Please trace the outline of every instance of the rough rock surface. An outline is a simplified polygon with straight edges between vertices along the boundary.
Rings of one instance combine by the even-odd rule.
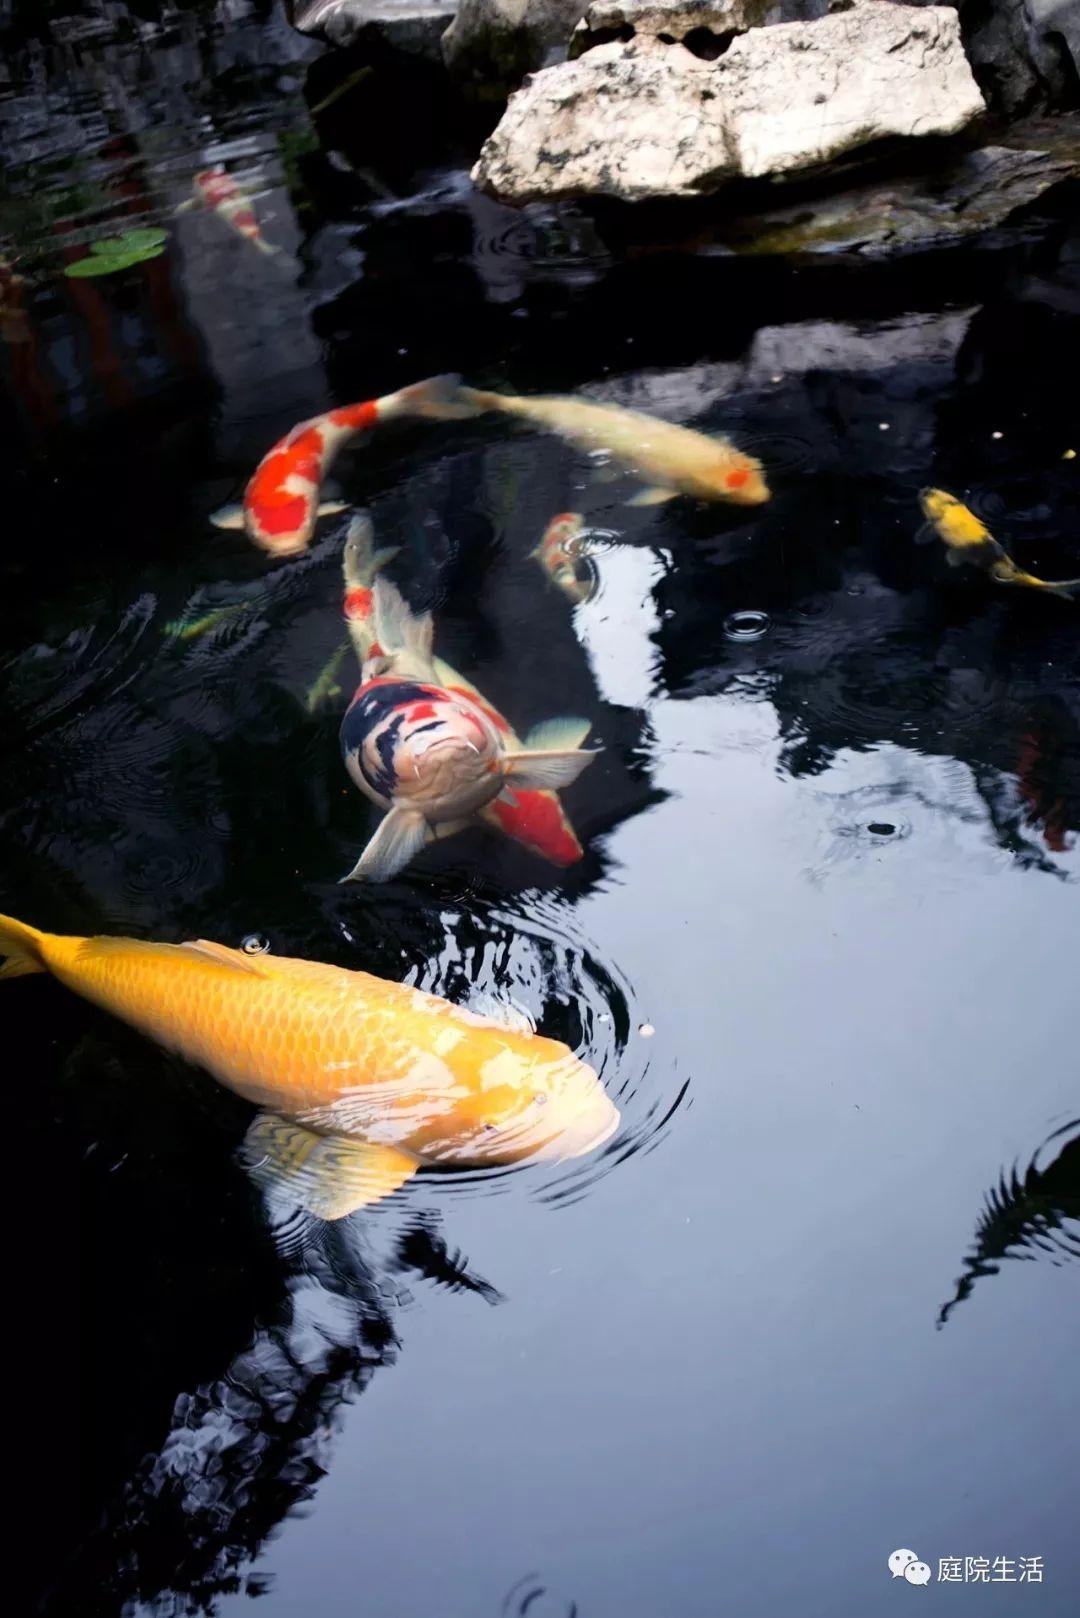
[[[1011,117],[1080,107],[1080,0],[957,0],[964,44],[976,78],[991,110]],[[925,0],[903,0],[907,4],[922,5]]]
[[[1015,128],[1007,138],[1013,144],[989,146],[964,153],[929,175],[904,176],[858,186],[810,202],[746,216],[724,224],[722,237],[734,251],[744,254],[782,255],[856,252],[865,257],[879,257],[936,248],[991,230],[1012,227],[1012,219],[1055,186],[1080,180],[1080,123],[1064,118]]]
[[[957,14],[951,7],[914,8],[869,0],[855,8],[811,22],[756,29],[739,36],[716,62],[699,59],[681,45],[643,36],[597,47],[575,60],[538,73],[511,99],[503,118],[482,151],[472,176],[480,187],[508,202],[586,195],[608,195],[629,200],[701,195],[732,179],[797,174],[883,138],[955,134],[980,113],[984,105],[961,47]]]
[[[583,14],[587,0],[460,0],[456,17],[443,39],[443,54],[448,67],[457,78],[492,95],[500,95],[521,82],[525,74],[539,67],[552,47],[565,47],[575,26]]]
[[[716,36],[718,55],[721,40],[726,35],[743,32],[771,21],[780,21],[779,8],[772,0],[593,0],[575,29],[570,42],[570,55],[573,59],[592,47],[620,38],[624,43],[632,36],[666,37],[679,41],[699,32]]]
[[[592,0],[571,38],[569,55],[574,57],[597,44],[610,42],[614,36],[625,41],[634,35],[666,36],[680,41],[695,35],[701,36],[700,45],[692,39],[691,48],[710,59],[720,54],[734,34],[755,27],[799,21],[812,21],[833,12],[851,9],[857,0]],[[712,49],[705,36],[715,35]],[[1033,3],[1053,3],[1053,0],[1033,0]]]
[[[289,0],[290,19],[300,32],[320,38],[333,45],[347,48],[375,36],[396,50],[441,62],[441,39],[456,13],[456,0]]]

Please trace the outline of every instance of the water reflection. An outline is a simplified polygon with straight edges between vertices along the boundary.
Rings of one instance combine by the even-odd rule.
[[[1039,1150],[1021,1176],[1016,1167],[1002,1173],[996,1186],[989,1191],[977,1226],[973,1247],[968,1255],[953,1298],[942,1307],[937,1323],[942,1327],[958,1304],[969,1298],[978,1279],[998,1273],[1003,1260],[1047,1258],[1055,1264],[1080,1257],[1080,1132],[1080,1120],[1072,1120],[1053,1133]]]
[[[131,1471],[102,1500],[100,1517],[43,1603],[45,1613],[127,1611],[137,1602],[162,1615],[214,1611],[220,1598],[230,1593],[263,1594],[271,1580],[251,1567],[286,1517],[313,1499],[331,1462],[334,1445],[349,1408],[380,1370],[393,1366],[404,1344],[398,1320],[413,1302],[412,1287],[425,1282],[451,1293],[470,1294],[494,1307],[504,1300],[498,1290],[448,1247],[437,1216],[428,1212],[403,1223],[355,1217],[328,1226],[316,1222],[273,1232],[279,1263],[270,1299],[262,1299],[252,1334],[240,1317],[235,1348],[212,1373],[176,1391],[162,1434],[143,1434],[146,1450]],[[185,1275],[186,1315],[196,1320],[210,1304],[190,1272]],[[149,1364],[144,1371],[157,1398],[172,1396],[168,1377]],[[199,1326],[203,1355],[221,1353]]]

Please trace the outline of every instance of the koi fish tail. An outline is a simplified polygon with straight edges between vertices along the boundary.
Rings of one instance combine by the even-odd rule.
[[[373,588],[375,632],[378,643],[387,652],[404,652],[413,660],[417,668],[424,669],[426,678],[437,679],[432,663],[434,625],[431,613],[415,614],[394,584],[384,577],[377,577]]]
[[[1069,580],[1053,581],[1045,581],[1045,588],[1063,599],[1075,601],[1080,590],[1080,577]]]
[[[7,958],[0,965],[0,979],[8,979],[50,970],[41,950],[43,934],[38,930],[13,918],[0,915],[0,953]]]
[[[370,517],[365,513],[358,513],[351,521],[348,528],[343,555],[343,576],[347,590],[366,587],[370,589],[378,572],[399,553],[400,547],[394,546],[376,549],[374,542],[374,528]]]
[[[464,388],[457,376],[445,375],[424,380],[401,390],[380,400],[379,413],[381,419],[399,416],[441,421],[467,419],[475,416],[488,406],[478,404],[472,397],[472,390]]]

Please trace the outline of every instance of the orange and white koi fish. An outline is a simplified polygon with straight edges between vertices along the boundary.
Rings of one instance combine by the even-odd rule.
[[[61,937],[0,915],[0,979],[49,971],[70,989],[200,1067],[263,1111],[247,1131],[244,1154],[249,1172],[266,1190],[332,1220],[397,1190],[422,1166],[486,1166],[530,1159],[557,1160],[589,1153],[614,1133],[619,1115],[592,1069],[560,1042],[473,1013],[418,989],[319,962],[257,954],[202,940],[175,945],[117,937]]]
[[[337,408],[296,425],[266,453],[246,487],[242,505],[223,508],[210,519],[222,529],[244,529],[255,543],[275,556],[297,555],[308,547],[318,516],[340,512],[346,508],[340,501],[320,502],[321,486],[337,453],[354,435],[396,418],[450,419],[463,413],[441,403],[441,389],[427,380],[382,397]]]
[[[278,257],[282,249],[268,243],[262,234],[252,201],[227,171],[220,166],[198,172],[193,179],[193,197],[179,207],[178,212],[201,205],[206,207],[223,219],[230,227],[265,256]]]
[[[456,377],[444,377],[429,384],[448,416],[496,411],[555,433],[587,452],[603,451],[648,485],[630,504],[642,506],[658,504],[682,495],[705,501],[722,501],[742,505],[757,505],[769,500],[770,494],[760,461],[739,451],[725,437],[712,438],[698,431],[623,408],[571,397],[518,397],[464,387]]]
[[[415,615],[385,576],[374,582],[374,643],[363,669],[363,679],[342,722],[340,740],[346,769],[359,789],[388,812],[353,870],[344,880],[386,880],[399,872],[434,837],[456,830],[498,798],[513,806],[519,789],[551,789],[571,783],[596,755],[580,748],[581,721],[554,721],[532,733],[528,749],[512,749],[483,704],[464,689],[450,690],[442,682],[432,654],[433,623],[430,614]]]
[[[995,582],[1048,592],[1072,601],[1080,589],[1080,578],[1055,581],[1043,580],[1021,569],[973,512],[955,497],[941,489],[927,488],[920,492],[920,504],[927,521],[916,537],[920,543],[940,538],[946,547],[946,558],[950,566],[971,565],[987,573]]]
[[[539,544],[530,554],[537,561],[553,584],[577,606],[588,600],[595,594],[598,583],[595,566],[584,552],[581,543],[584,521],[579,513],[563,513],[553,518],[545,530]]]
[[[524,788],[515,782],[512,798],[500,796],[480,809],[478,818],[562,869],[582,859],[583,848],[556,792],[540,788]],[[375,550],[371,519],[360,513],[350,524],[343,555],[344,593],[343,608],[354,650],[362,667],[384,650],[376,640],[373,590],[377,573],[397,552],[397,547]],[[459,672],[436,655],[431,660],[439,685],[452,695],[463,696],[482,710],[500,736],[504,749],[514,752],[539,748],[552,738],[550,727],[541,727],[522,742],[504,716]],[[556,741],[564,747],[580,748],[589,730],[588,721],[559,721]]]

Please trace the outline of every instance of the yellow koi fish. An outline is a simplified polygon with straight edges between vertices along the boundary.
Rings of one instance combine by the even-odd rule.
[[[766,502],[771,496],[760,461],[739,451],[725,438],[713,438],[698,431],[623,408],[570,397],[516,397],[464,387],[456,377],[441,377],[424,384],[429,414],[434,416],[440,406],[447,420],[496,410],[555,433],[587,452],[604,451],[649,486],[630,503],[651,506],[683,495],[703,501],[723,501],[741,505],[756,505]]]
[[[0,915],[0,979],[49,971],[70,989],[202,1068],[231,1090],[264,1109],[247,1132],[245,1163],[257,1184],[330,1220],[397,1190],[422,1166],[480,1167],[531,1159],[556,1161],[589,1153],[613,1133],[620,1117],[593,1070],[560,1042],[473,1013],[424,991],[324,963],[244,952],[204,940],[175,945],[124,938],[57,936]]]
[[[940,538],[946,547],[948,564],[955,567],[967,564],[981,569],[999,584],[1019,586],[1052,593],[1071,601],[1080,585],[1080,578],[1047,582],[1021,569],[973,512],[951,494],[937,488],[924,488],[919,495],[920,504],[927,521],[917,537],[920,543]]]

